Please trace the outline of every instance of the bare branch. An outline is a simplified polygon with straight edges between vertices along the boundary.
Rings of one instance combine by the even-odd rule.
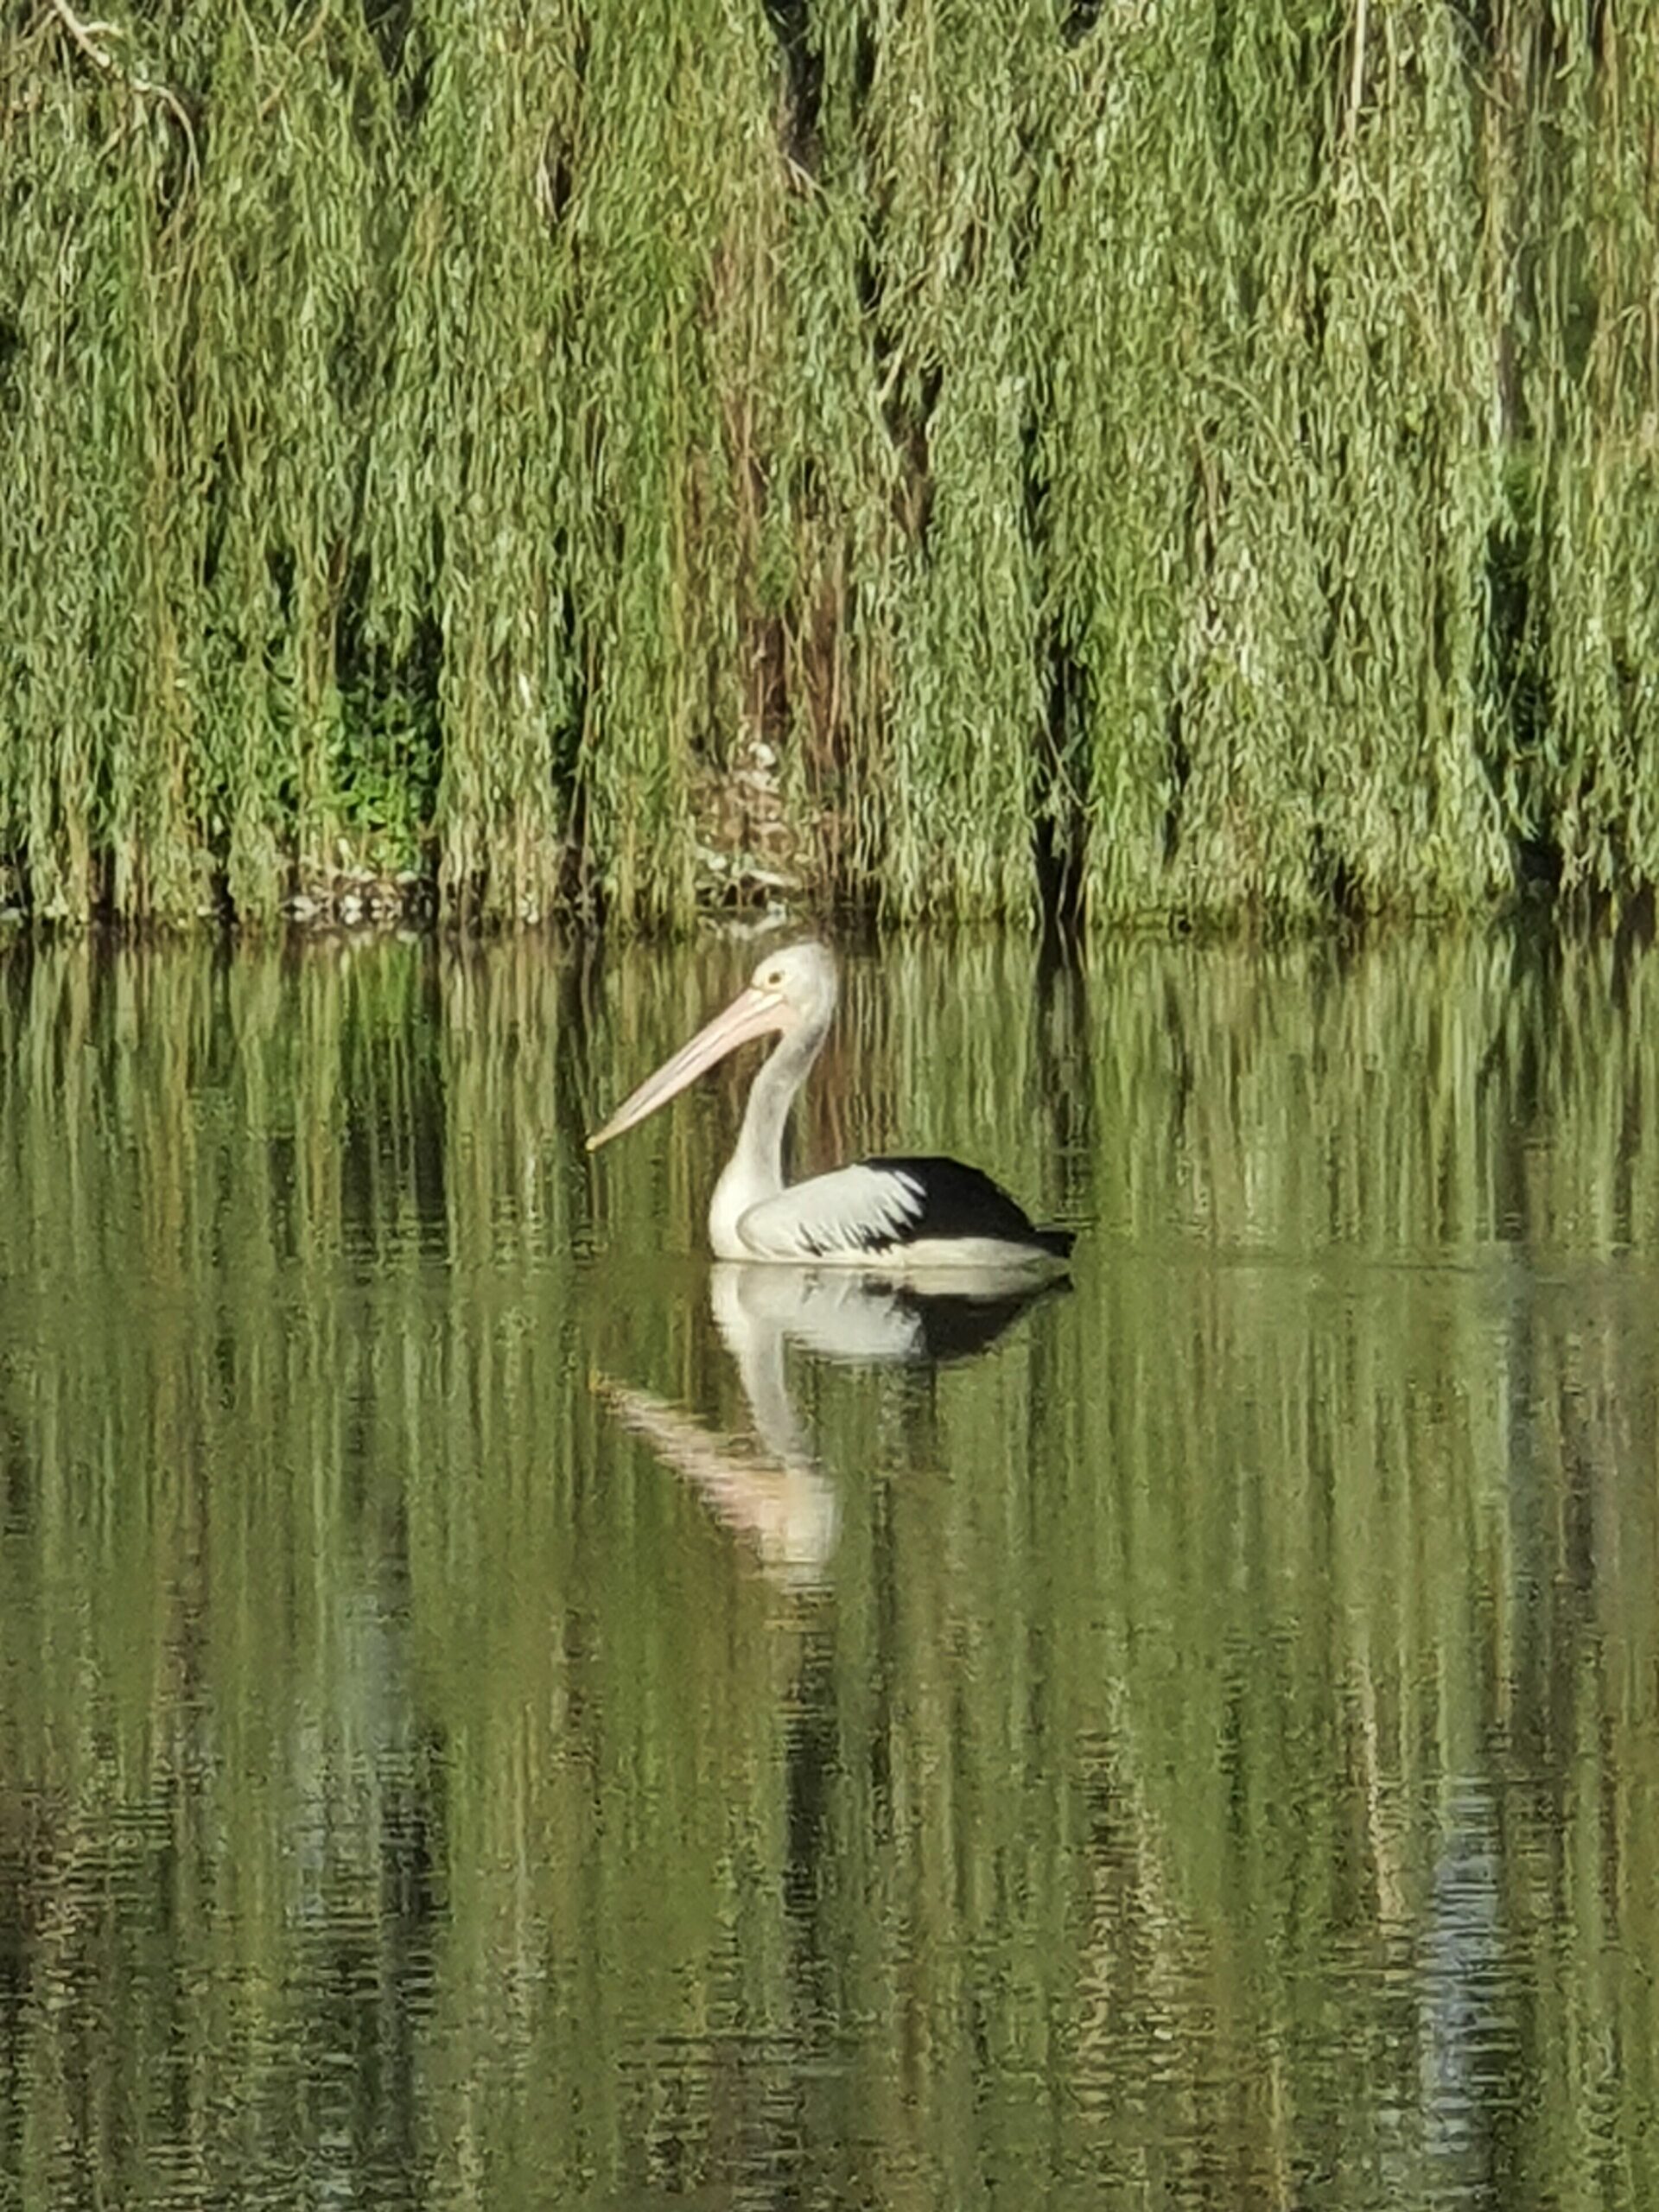
[[[1344,139],[1351,142],[1355,135],[1363,90],[1364,55],[1368,26],[1368,0],[1357,0],[1351,51],[1350,86],[1344,132]]]
[[[50,6],[79,49],[103,73],[120,79],[137,96],[158,100],[177,122],[185,137],[191,175],[200,175],[195,134],[188,113],[177,95],[168,86],[123,67],[99,40],[125,36],[121,26],[100,20],[86,22],[77,16],[70,0],[49,0]]]

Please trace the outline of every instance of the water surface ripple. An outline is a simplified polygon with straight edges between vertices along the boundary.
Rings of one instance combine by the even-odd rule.
[[[590,1162],[580,1135],[728,991],[753,956],[372,943],[261,950],[15,949],[0,958],[0,2206],[381,2206],[1634,2208],[1659,2202],[1659,957],[1615,942],[1408,935],[1357,949],[1120,944],[1068,966],[1008,939],[901,944],[849,961],[845,1007],[798,1132],[810,1165],[887,1147],[958,1152],[1083,1234],[1070,1287],[939,1339],[887,1294],[710,1268],[701,1217],[748,1073],[733,1069]]]

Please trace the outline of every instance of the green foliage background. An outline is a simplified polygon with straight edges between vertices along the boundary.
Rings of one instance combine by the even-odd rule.
[[[700,795],[759,739],[772,747],[804,874],[896,913],[1020,912],[1058,894],[1094,916],[1480,904],[1535,872],[1569,888],[1650,883],[1659,873],[1656,643],[1659,55],[1641,8],[1510,0],[180,0],[91,24],[66,0],[20,0],[0,41],[0,898],[49,915],[272,915],[296,886],[346,864],[431,874],[454,915],[539,915],[565,902],[642,923],[683,919],[696,898]]]

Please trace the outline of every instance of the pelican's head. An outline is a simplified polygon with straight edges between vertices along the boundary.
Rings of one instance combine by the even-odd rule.
[[[768,1033],[806,1032],[820,1038],[834,1011],[837,974],[833,957],[823,944],[809,940],[776,949],[760,962],[748,984],[729,1005],[628,1096],[603,1126],[586,1141],[589,1152],[641,1121],[740,1045]]]
[[[783,1031],[802,1027],[815,1027],[827,1021],[835,1008],[837,987],[836,963],[827,947],[817,940],[805,940],[777,949],[757,965],[745,996],[753,993],[778,1006],[779,1016],[775,1026]]]

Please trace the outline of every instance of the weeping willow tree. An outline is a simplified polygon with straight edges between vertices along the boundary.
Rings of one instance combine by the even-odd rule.
[[[85,20],[72,0],[13,0],[0,54],[0,903],[47,916],[273,916],[297,893],[358,870],[432,886],[456,916],[533,917],[565,906],[658,924],[693,910],[721,798],[762,783],[804,880],[894,912],[1016,913],[1058,899],[1092,916],[1474,906],[1535,874],[1570,888],[1644,886],[1659,875],[1659,54],[1637,9],[1538,0],[174,0]]]

